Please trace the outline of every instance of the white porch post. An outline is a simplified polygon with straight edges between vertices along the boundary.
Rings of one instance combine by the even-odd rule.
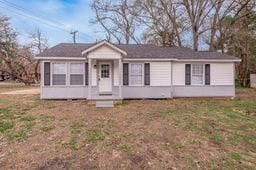
[[[92,72],[92,59],[88,58],[88,99],[91,99],[91,93],[92,79],[91,81],[92,78],[92,74],[91,76]]]
[[[119,98],[122,99],[122,92],[123,82],[122,84],[123,80],[122,82],[123,78],[123,68],[122,59],[119,59],[119,70],[118,68],[119,72]]]

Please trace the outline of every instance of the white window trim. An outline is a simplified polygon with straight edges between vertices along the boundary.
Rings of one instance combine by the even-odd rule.
[[[51,72],[51,76],[50,85],[56,87],[65,87],[69,85],[68,82],[68,63],[63,61],[60,61],[56,62],[51,62],[50,67]],[[66,84],[64,85],[53,85],[53,74],[54,76],[53,71],[53,64],[65,64],[66,66]]]
[[[68,65],[68,71],[69,75],[68,73],[69,80],[68,83],[70,83],[66,85],[73,86],[85,86],[85,63],[83,62],[70,62]],[[72,64],[82,64],[83,66],[83,75],[82,73],[83,77],[83,84],[81,85],[71,85],[71,77],[70,79],[71,75],[82,75],[80,74],[71,74],[71,70],[70,67],[71,69],[70,65]]]
[[[111,67],[111,63],[100,63],[99,68],[100,66],[99,71],[99,77],[102,78],[112,78],[111,73],[111,69],[112,69]],[[102,65],[106,65],[110,66],[108,67],[109,75],[108,77],[102,77]]]
[[[138,87],[143,86],[144,86],[144,63],[131,63],[127,64],[129,65],[129,86],[138,86],[136,87],[140,86]],[[142,84],[140,85],[135,85],[131,83],[131,75],[132,77],[131,72],[131,65],[134,64],[141,64],[142,66]]]
[[[205,84],[205,64],[203,63],[192,63],[191,66],[190,70],[191,68],[191,76],[190,74],[191,78],[191,85],[194,86],[204,86]],[[201,84],[193,84],[192,81],[193,65],[203,65],[203,83]]]

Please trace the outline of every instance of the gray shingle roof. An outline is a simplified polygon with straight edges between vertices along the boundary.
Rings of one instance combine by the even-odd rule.
[[[130,44],[127,45],[121,44],[116,46],[121,49],[127,53],[127,56],[123,56],[126,58],[135,58],[133,59],[141,58],[150,58],[155,59],[159,58],[182,59],[193,59],[226,60],[236,60],[239,58],[225,54],[224,54],[217,52],[199,52],[183,47],[158,47],[154,45]],[[37,56],[44,57],[82,57],[82,56],[81,52],[96,44],[84,44],[80,43],[76,44],[68,43],[62,43],[46,50]]]

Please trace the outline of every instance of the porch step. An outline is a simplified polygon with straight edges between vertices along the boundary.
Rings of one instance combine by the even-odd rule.
[[[103,101],[105,100],[101,101],[96,101],[96,107],[99,108],[107,108],[114,107],[114,101],[109,100]]]

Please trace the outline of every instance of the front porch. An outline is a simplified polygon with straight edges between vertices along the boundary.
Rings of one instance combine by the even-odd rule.
[[[123,55],[127,55],[126,52],[107,42],[104,41],[100,43],[93,46],[82,52],[82,55],[86,56],[88,64],[88,94],[87,99],[92,100],[118,100],[123,99],[122,90],[123,85],[122,82],[122,76],[123,70],[122,72],[123,67],[122,60]]]
[[[95,59],[88,58],[88,95],[87,99],[92,100],[104,100],[102,99],[111,100],[119,100],[123,98],[122,95],[122,61],[119,57],[119,59],[114,59],[102,58],[100,55],[100,58],[93,58]]]
[[[89,93],[88,91],[88,95],[87,99],[92,100],[121,100],[123,99],[122,95],[119,95],[122,94],[122,86],[121,89],[121,93],[119,91],[119,87],[114,86],[113,88],[112,86],[112,91],[110,92],[105,93],[101,93],[99,90],[99,86],[92,86],[91,89],[91,98],[89,98]]]

